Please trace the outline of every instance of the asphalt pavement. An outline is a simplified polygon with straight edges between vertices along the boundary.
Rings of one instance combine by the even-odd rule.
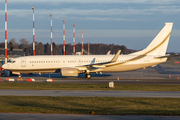
[[[180,98],[180,92],[175,92],[163,91],[159,92],[161,91],[99,91],[101,90],[95,91],[96,90],[90,91],[72,90],[0,90],[0,95],[3,96],[56,96],[69,96],[86,97],[97,97],[95,96],[102,97],[150,97],[167,98]]]
[[[113,115],[86,115],[70,114],[39,114],[23,113],[0,113],[0,119],[3,120],[179,120],[180,118],[180,116],[143,116],[127,115],[123,116]]]

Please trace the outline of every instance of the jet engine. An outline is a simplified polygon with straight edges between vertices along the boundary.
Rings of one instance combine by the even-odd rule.
[[[78,76],[79,73],[77,68],[61,68],[61,75],[64,76]]]

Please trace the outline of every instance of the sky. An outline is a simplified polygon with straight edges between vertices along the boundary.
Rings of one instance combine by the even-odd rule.
[[[63,18],[65,18],[66,34],[66,43],[70,43],[73,44],[73,23],[75,23],[76,35],[76,44],[81,43],[82,39],[82,29],[84,33],[84,43],[99,43],[120,45],[124,45],[130,49],[140,50],[146,48],[147,46],[164,26],[166,22],[173,22],[173,27],[172,32],[167,51],[180,53],[180,0],[8,0],[8,41],[14,37],[18,43],[20,39],[24,38],[31,42],[33,41],[33,15],[32,6],[35,5],[35,41],[44,43],[44,44],[48,42],[50,45],[51,37],[51,20],[49,15],[50,15],[52,11],[53,19],[53,41],[57,44],[63,44]],[[5,0],[0,0],[0,42],[4,42],[5,37],[4,33],[5,9]]]

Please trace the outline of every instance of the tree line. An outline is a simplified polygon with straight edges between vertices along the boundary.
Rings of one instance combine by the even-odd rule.
[[[128,54],[136,51],[134,50],[125,48],[127,47],[123,45],[105,44],[100,43],[98,44],[91,44],[93,43],[89,44],[89,50],[90,54],[105,54],[109,51],[111,51],[111,54],[115,54],[118,50],[121,50],[121,53],[124,54]],[[12,49],[23,49],[23,52],[24,50],[26,56],[34,54],[33,53],[33,43],[31,43],[25,39],[20,39],[19,42],[16,42],[16,39],[14,38],[8,41],[8,48]],[[35,42],[35,49],[36,55],[50,55],[51,53],[51,44],[48,43],[44,44],[41,42]],[[63,44],[57,44],[53,42],[53,55],[62,55],[63,53]],[[73,45],[69,44],[67,44],[65,45],[66,51],[66,55],[71,55],[73,51]],[[75,45],[76,51],[77,52],[81,52],[82,46],[81,42]],[[84,44],[84,50],[87,51],[88,51],[88,43]],[[0,48],[4,48],[5,44],[3,42],[1,43],[0,44]]]

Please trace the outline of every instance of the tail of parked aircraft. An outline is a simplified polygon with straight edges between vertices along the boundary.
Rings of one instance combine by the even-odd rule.
[[[144,50],[134,53],[135,54],[147,55],[151,55],[164,56],[166,53],[167,48],[169,41],[169,39],[170,37],[173,24],[174,23],[165,23],[165,26],[163,28],[153,40]]]

